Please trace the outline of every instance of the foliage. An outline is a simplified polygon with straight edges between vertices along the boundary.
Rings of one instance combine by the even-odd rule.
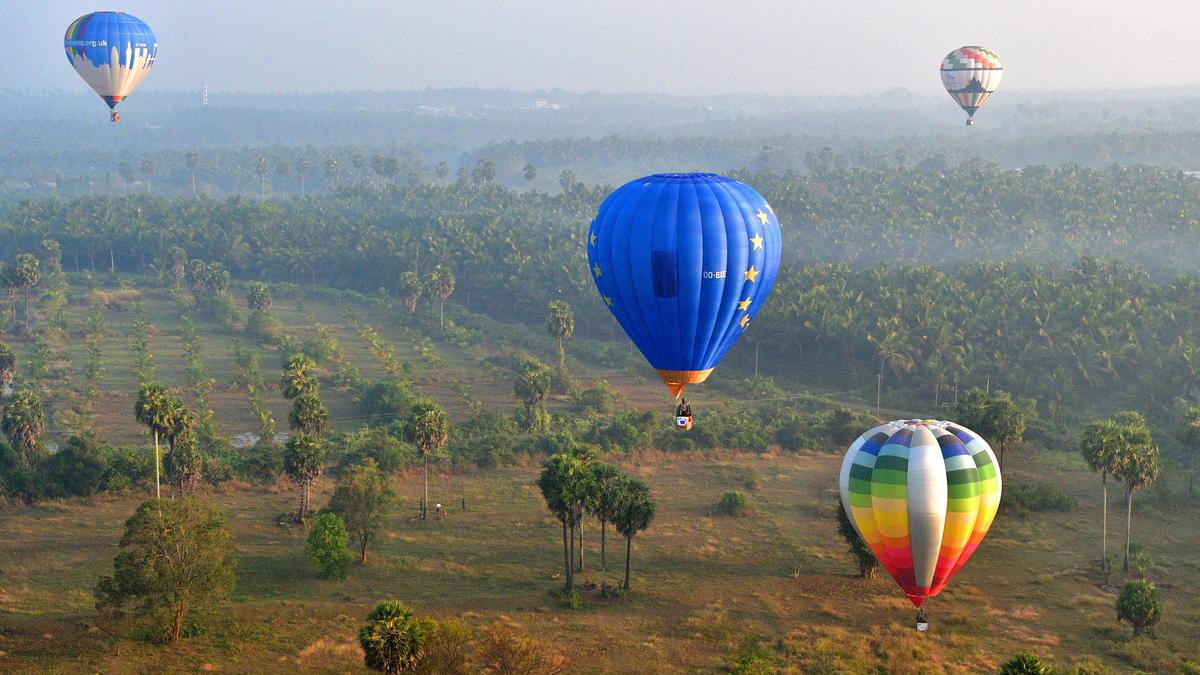
[[[360,550],[360,563],[367,564],[367,545],[375,536],[394,501],[395,496],[374,461],[370,458],[345,470],[338,480],[327,510],[340,516],[349,532],[358,542]]]
[[[317,568],[318,576],[323,579],[344,579],[348,574],[351,563],[351,556],[348,546],[349,535],[344,521],[337,513],[328,512],[320,514],[308,533],[305,544],[305,553],[310,562]]]
[[[151,499],[141,504],[129,520],[120,543],[121,552],[114,559],[114,574],[99,578],[95,592],[98,609],[119,611],[132,604],[141,615],[163,611],[167,612],[168,640],[178,639],[187,611],[218,601],[228,595],[234,585],[234,560],[231,553],[230,531],[224,517],[213,507],[191,497],[162,502]]]
[[[1121,591],[1116,602],[1117,618],[1128,623],[1132,626],[1134,635],[1140,635],[1147,632],[1162,619],[1163,613],[1159,592],[1153,583],[1143,579],[1137,579],[1127,582]]]
[[[998,671],[999,675],[1055,675],[1058,671],[1048,664],[1043,663],[1038,657],[1029,652],[1024,651],[1018,653],[1002,665]]]
[[[324,468],[325,454],[324,443],[319,437],[301,432],[293,436],[286,445],[283,460],[284,469],[292,481],[298,486],[300,493],[300,504],[296,515],[300,522],[304,522],[309,512],[309,489],[321,474]]]
[[[722,494],[716,506],[716,511],[721,515],[732,517],[741,517],[749,514],[749,505],[745,494],[740,491],[729,491]]]
[[[1027,483],[1009,483],[1005,484],[1003,498],[999,506],[1003,512],[1020,517],[1025,517],[1030,513],[1053,512],[1070,512],[1078,505],[1075,497],[1049,482]]]
[[[371,425],[386,425],[400,418],[410,411],[416,399],[407,382],[396,378],[380,380],[373,383],[360,385],[357,395],[360,406],[361,414],[368,418],[367,423]]]
[[[877,570],[878,566],[878,561],[874,554],[852,523],[846,511],[844,503],[839,497],[836,512],[838,534],[844,539],[848,547],[848,551],[858,565],[858,577],[864,579],[872,578]]]
[[[46,429],[46,414],[41,397],[33,390],[24,390],[16,393],[4,402],[3,416],[0,420],[0,431],[19,453],[22,463],[26,466],[32,465],[38,458],[37,454],[39,442]]]
[[[366,624],[359,630],[358,639],[364,653],[364,660],[367,668],[387,673],[396,673],[411,670],[417,661],[421,647],[426,637],[423,624],[414,619],[412,610],[399,601],[383,601],[368,615]]]
[[[774,675],[785,665],[784,661],[776,650],[765,644],[759,638],[748,638],[738,649],[734,655],[734,661],[730,668],[730,672],[734,675]]]
[[[329,413],[327,408],[315,393],[303,393],[294,399],[292,408],[289,412],[288,420],[290,428],[300,433],[318,436],[327,428],[329,420]]]
[[[544,643],[528,635],[518,634],[508,627],[498,622],[489,628],[483,628],[476,660],[484,675],[563,675],[568,671],[570,663],[566,658],[554,652]]]

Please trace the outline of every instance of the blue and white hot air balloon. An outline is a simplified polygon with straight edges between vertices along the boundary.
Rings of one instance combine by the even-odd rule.
[[[136,88],[155,63],[158,45],[154,32],[143,20],[123,12],[101,11],[81,16],[70,24],[65,34],[64,45],[68,60],[79,75],[110,106],[112,122],[120,119],[114,108]]]
[[[599,293],[622,327],[678,399],[687,385],[703,382],[733,344],[744,333],[771,292],[779,266],[781,243],[779,224],[770,206],[758,192],[739,181],[712,173],[676,173],[647,176],[625,184],[605,199],[590,227],[587,244],[588,263]]]

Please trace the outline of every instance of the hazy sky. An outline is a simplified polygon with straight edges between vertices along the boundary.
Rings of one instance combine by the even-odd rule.
[[[0,89],[83,88],[63,56],[62,34],[74,17],[95,9],[120,9],[140,16],[155,29],[160,43],[159,59],[143,89],[191,90],[206,80],[214,91],[320,91],[464,86],[527,89],[559,87],[576,91],[702,93],[858,94],[902,86],[923,95],[942,95],[936,69],[946,51],[965,44],[980,44],[996,50],[1006,61],[1005,90],[1125,87],[1200,84],[1193,65],[1200,61],[1200,3],[1196,0],[952,0],[795,0],[789,1],[719,0],[479,0],[475,1],[323,0],[126,0],[116,3],[67,0],[0,0],[5,24]]]

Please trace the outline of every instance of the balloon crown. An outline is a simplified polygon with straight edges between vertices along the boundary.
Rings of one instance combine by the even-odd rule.
[[[898,420],[888,423],[892,426],[898,428],[915,428],[919,427],[936,428],[945,429],[951,422],[929,419],[910,419],[908,420]]]

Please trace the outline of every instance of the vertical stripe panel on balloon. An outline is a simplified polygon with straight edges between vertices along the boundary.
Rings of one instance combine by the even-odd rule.
[[[909,448],[908,471],[908,513],[915,585],[921,595],[927,595],[932,585],[946,521],[947,489],[946,469],[940,445],[927,427],[920,426],[914,430]]]
[[[633,318],[646,326],[650,341],[643,349],[649,362],[656,368],[673,368],[665,364],[671,361],[670,347],[662,333],[654,287],[651,244],[655,221],[664,186],[660,183],[655,183],[642,190],[638,206],[632,214],[627,247],[624,253],[628,258],[635,300]]]
[[[947,492],[946,521],[938,561],[930,594],[935,595],[943,588],[951,576],[973,532],[979,509],[979,484],[978,473],[975,463],[965,445],[953,434],[940,428],[937,432],[937,439],[940,444],[946,468]]]
[[[695,246],[696,242],[678,236],[678,230],[685,222],[698,220],[698,207],[688,185],[677,181],[661,183],[658,201],[651,220],[652,224],[644,243],[650,249],[651,279],[652,285],[650,289],[657,327],[654,332],[664,338],[665,353],[659,357],[673,359],[674,366],[652,362],[656,367],[677,370],[685,369],[680,363],[688,363],[677,339],[680,330],[679,317],[695,312],[696,295],[687,295],[680,286],[680,258],[685,253],[684,249]]]
[[[915,593],[908,510],[907,472],[908,468],[908,447],[912,434],[909,429],[899,429],[889,438],[880,451],[871,474],[871,501],[872,509],[886,553],[886,559],[881,561],[906,592]]]

